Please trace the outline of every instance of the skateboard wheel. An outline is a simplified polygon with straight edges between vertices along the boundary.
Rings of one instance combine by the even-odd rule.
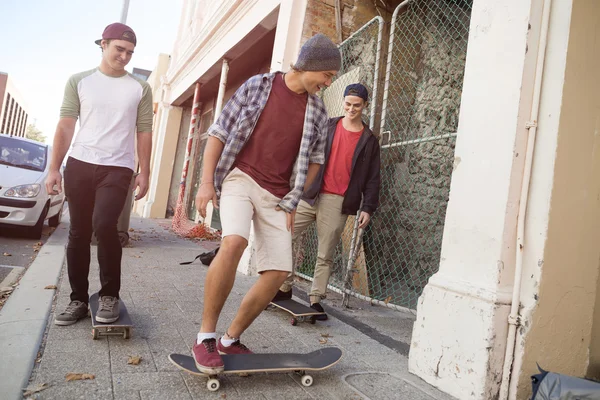
[[[100,339],[99,338],[99,331],[97,329],[93,328],[92,331],[92,336],[94,340]]]
[[[312,385],[313,384],[313,380],[312,376],[308,375],[304,375],[301,379],[301,382],[303,386],[308,387]]]
[[[313,315],[310,319],[310,323],[313,324],[317,323],[316,322],[316,317],[314,316]]]
[[[291,324],[292,326],[296,326],[298,322],[299,321],[295,318],[292,318],[291,320]]]
[[[126,232],[120,231],[119,233],[118,231],[119,240],[121,247],[125,247],[128,244],[129,240],[129,236],[128,232]]]
[[[217,391],[220,387],[220,381],[217,379],[209,379],[207,383],[207,389],[210,391]]]
[[[123,333],[123,338],[125,339],[129,339],[131,337],[131,333],[130,329],[125,329]]]

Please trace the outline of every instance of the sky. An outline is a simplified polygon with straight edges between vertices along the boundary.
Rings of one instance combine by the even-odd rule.
[[[47,138],[46,142],[51,143],[59,116],[65,84],[70,75],[98,67],[101,57],[101,50],[93,41],[100,39],[105,26],[120,20],[124,0],[0,0],[0,71],[8,73],[9,78],[26,102],[29,113],[28,124],[34,122]],[[130,73],[134,67],[150,70],[154,69],[160,53],[171,54],[176,37],[183,0],[130,0],[126,23],[135,31],[138,43],[131,61],[126,68]]]

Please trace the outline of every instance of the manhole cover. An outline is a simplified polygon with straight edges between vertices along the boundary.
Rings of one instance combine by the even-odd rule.
[[[346,377],[346,382],[358,392],[371,399],[399,399],[422,400],[434,400],[433,398],[419,389],[402,379],[386,373],[361,373],[359,374],[353,374]]]

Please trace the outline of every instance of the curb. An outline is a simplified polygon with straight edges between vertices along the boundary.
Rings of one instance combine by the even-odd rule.
[[[347,325],[351,326],[372,339],[406,357],[408,357],[410,349],[410,343],[406,343],[395,339],[381,333],[374,328],[364,323],[336,308],[323,304],[322,305],[327,314],[331,315]],[[309,294],[301,288],[294,287],[294,295],[310,305]]]
[[[57,285],[65,259],[65,247],[68,237],[69,218],[68,214],[63,216],[63,220],[40,250],[38,255],[22,277],[19,284],[15,289],[0,312],[0,354],[2,358],[0,365],[0,389],[3,399],[23,399],[23,389],[27,386],[47,324],[48,319],[56,290],[44,289],[47,285]]]
[[[0,284],[0,288],[4,287],[8,287],[14,284],[18,279],[22,273],[25,269],[24,267],[12,266],[11,265],[12,270]]]

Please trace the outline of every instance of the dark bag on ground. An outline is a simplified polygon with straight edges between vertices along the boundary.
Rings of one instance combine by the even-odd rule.
[[[195,257],[195,259],[191,261],[185,262],[181,262],[180,265],[187,265],[191,264],[198,259],[205,265],[209,266],[210,264],[213,260],[218,252],[219,248],[218,246],[217,248],[211,251],[203,253]]]
[[[600,383],[589,380],[583,379],[561,374],[546,371],[538,366],[540,373],[532,376],[533,395],[531,400],[600,400]]]

